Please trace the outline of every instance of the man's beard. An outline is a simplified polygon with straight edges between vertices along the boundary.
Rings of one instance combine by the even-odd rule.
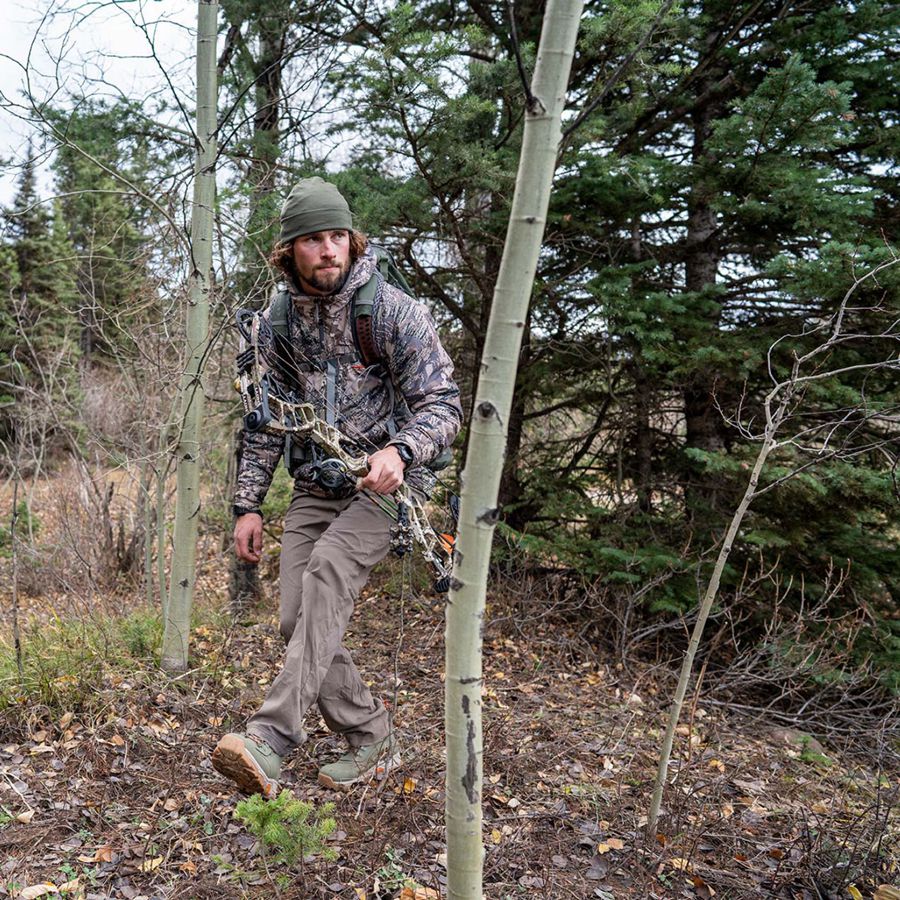
[[[310,287],[327,294],[337,293],[344,284],[350,269],[350,262],[348,261],[342,266],[336,263],[336,268],[323,270],[319,268],[314,269],[309,278],[303,280]]]

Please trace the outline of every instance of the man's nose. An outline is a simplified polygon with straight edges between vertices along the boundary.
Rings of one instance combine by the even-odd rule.
[[[336,256],[336,245],[331,239],[327,238],[323,240],[321,247],[321,256],[329,258]]]

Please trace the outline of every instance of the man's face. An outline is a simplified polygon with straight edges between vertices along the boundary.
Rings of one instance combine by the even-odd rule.
[[[349,232],[345,230],[327,230],[300,236],[293,241],[293,257],[303,290],[310,294],[323,295],[334,293],[343,285],[350,268]]]

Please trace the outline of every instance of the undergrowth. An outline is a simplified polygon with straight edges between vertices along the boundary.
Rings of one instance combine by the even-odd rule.
[[[50,715],[90,710],[101,701],[101,692],[112,685],[118,677],[158,679],[159,652],[162,636],[162,622],[158,611],[146,607],[133,610],[124,616],[96,615],[81,619],[67,619],[55,614],[49,621],[39,620],[23,626],[21,637],[21,672],[13,643],[8,634],[0,636],[0,712],[12,712],[27,708],[32,716],[43,711]],[[214,628],[218,626],[215,613],[197,609],[192,627],[208,622]]]
[[[297,800],[289,790],[282,790],[276,799],[268,800],[257,794],[241,801],[236,806],[234,814],[260,842],[264,852],[271,855],[274,862],[293,867],[305,857],[320,855],[323,859],[333,860],[338,857],[334,850],[325,846],[325,841],[336,830],[336,822],[332,815],[335,808],[333,803],[325,803],[318,809],[308,802]]]

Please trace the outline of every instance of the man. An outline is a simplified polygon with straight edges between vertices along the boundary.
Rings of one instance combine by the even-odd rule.
[[[404,482],[427,489],[429,463],[450,446],[460,427],[461,410],[451,362],[441,345],[428,310],[376,274],[376,260],[363,235],[353,230],[349,206],[335,186],[317,177],[303,180],[292,189],[281,210],[281,236],[270,261],[283,273],[289,297],[274,302],[262,315],[271,326],[280,321],[288,339],[280,342],[275,328],[259,328],[259,351],[271,377],[317,406],[320,414],[369,455],[369,471],[361,486],[379,494],[390,494]],[[374,565],[388,552],[391,522],[379,506],[353,488],[327,491],[315,474],[320,458],[315,445],[286,442],[280,435],[247,432],[237,481],[234,540],[239,559],[258,563],[262,548],[261,506],[282,452],[295,480],[295,490],[285,518],[280,567],[280,628],[287,645],[284,664],[258,712],[249,719],[246,734],[227,734],[212,754],[213,766],[246,793],[274,794],[283,757],[306,739],[301,720],[315,702],[329,728],[348,739],[349,752],[319,772],[319,783],[343,790],[399,763],[399,752],[385,705],[370,694],[342,641],[357,596]],[[371,324],[378,363],[363,366],[353,333],[352,301],[357,290],[374,278],[378,286]]]

